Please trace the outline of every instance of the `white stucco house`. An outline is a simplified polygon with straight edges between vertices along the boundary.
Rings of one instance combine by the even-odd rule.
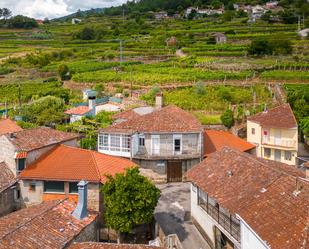
[[[231,248],[244,249],[277,249],[286,248],[293,249],[306,248],[308,223],[308,216],[309,200],[308,196],[309,190],[309,182],[304,172],[283,163],[266,160],[225,146],[222,150],[213,153],[202,162],[188,171],[186,177],[191,183],[191,216],[193,222],[212,248],[221,249]]]

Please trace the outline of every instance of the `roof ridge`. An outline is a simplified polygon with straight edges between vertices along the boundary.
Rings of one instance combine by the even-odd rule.
[[[48,211],[49,211],[54,208],[61,203],[62,203],[66,200],[68,199],[66,197],[65,199],[54,201],[56,203],[54,204],[50,207],[43,211],[35,215],[31,218],[28,220],[27,220],[23,223],[19,225],[10,231],[6,233],[2,236],[0,238],[1,241],[3,239],[10,234],[14,233],[14,232],[23,227],[39,216],[46,213]]]
[[[250,154],[246,153],[244,153],[235,149],[230,147],[224,146],[223,149],[227,148],[237,153],[242,156],[244,156],[250,160],[250,159],[258,163],[263,166],[267,167],[267,168],[272,170],[278,173],[284,174],[295,178],[300,178],[298,177],[277,168],[271,166],[264,162],[260,160],[256,157]],[[281,163],[279,162],[274,162],[277,163]]]

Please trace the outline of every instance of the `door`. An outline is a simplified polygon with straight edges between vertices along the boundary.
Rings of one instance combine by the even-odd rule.
[[[180,161],[168,161],[167,164],[167,181],[170,182],[181,182],[182,180],[182,162]]]
[[[280,163],[281,159],[281,150],[275,150],[275,161],[279,161]]]
[[[152,142],[152,155],[159,155],[160,153],[160,136],[158,135],[153,135],[151,136]]]
[[[279,145],[280,147],[281,143],[281,131],[277,129],[275,131],[275,142],[274,140],[275,144],[275,145]]]

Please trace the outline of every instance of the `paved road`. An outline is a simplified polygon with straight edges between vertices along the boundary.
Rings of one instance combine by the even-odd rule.
[[[190,183],[172,183],[170,184],[161,184],[157,187],[161,189],[161,196],[157,207],[155,211],[155,218],[162,228],[165,234],[177,234],[181,242],[184,249],[211,249],[208,245],[194,225],[190,220]]]

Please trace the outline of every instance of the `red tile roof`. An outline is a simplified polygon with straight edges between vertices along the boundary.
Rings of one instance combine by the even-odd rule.
[[[71,249],[163,249],[163,247],[150,246],[146,245],[136,244],[121,244],[103,243],[89,242],[86,242],[82,243],[74,243],[68,248]]]
[[[125,110],[127,111],[120,112],[112,116],[113,120],[121,119],[124,120],[128,120],[133,118],[137,118],[141,116],[142,115],[140,115],[133,110],[135,109],[131,109],[129,110]]]
[[[79,107],[75,107],[70,109],[66,111],[65,110],[65,114],[72,115],[84,115],[91,111],[88,106],[77,106]]]
[[[175,106],[168,106],[163,108],[141,116],[136,118],[125,121],[111,126],[101,130],[107,132],[132,132],[136,131],[141,132],[200,132],[204,129],[201,124],[194,115],[179,108]]]
[[[7,133],[12,133],[20,131],[24,130],[19,126],[18,126],[16,122],[9,119],[0,119],[0,135],[9,134]]]
[[[29,151],[56,144],[72,140],[79,138],[79,135],[71,133],[59,131],[57,130],[45,127],[36,128],[25,130],[16,133],[12,136],[9,134],[5,135],[11,143],[15,146],[18,151],[28,152]]]
[[[206,157],[210,154],[219,150],[225,146],[227,146],[238,150],[243,152],[248,151],[256,147],[256,146],[230,133],[225,131],[213,130],[205,130],[204,133],[204,156]]]
[[[52,180],[65,181],[75,181],[86,180],[90,182],[99,182],[104,183],[106,179],[105,175],[114,175],[117,173],[123,173],[126,168],[137,166],[130,160],[95,152],[97,151],[88,150],[62,145],[58,145],[55,149],[45,154],[34,163],[26,168],[20,175],[20,179]]]
[[[21,249],[25,249],[42,248],[47,249],[64,248],[74,240],[87,226],[96,221],[98,214],[94,212],[89,212],[87,217],[82,220],[78,220],[71,215],[77,205],[67,200],[62,200],[60,201],[55,201],[47,202],[17,211],[1,218],[0,219],[0,248]]]
[[[210,155],[207,159],[187,172],[187,178],[212,197],[223,207],[233,214],[237,214],[245,220],[258,235],[270,245],[272,249],[279,249],[283,248],[296,249],[302,248],[303,243],[306,239],[305,235],[309,225],[308,220],[309,200],[308,196],[309,190],[309,182],[303,178],[305,173],[289,165],[263,159],[258,159],[252,155],[229,148],[225,147],[223,149]],[[297,183],[300,191],[297,193]],[[227,173],[231,172],[232,176]]]
[[[6,189],[16,182],[15,177],[13,173],[5,162],[0,162],[0,193],[4,190]]]
[[[294,115],[292,110],[289,104],[283,104],[279,106],[269,110],[265,112],[262,112],[250,117],[248,117],[248,120],[259,124],[262,126],[266,127],[283,128],[296,128],[297,126],[297,122]]]

